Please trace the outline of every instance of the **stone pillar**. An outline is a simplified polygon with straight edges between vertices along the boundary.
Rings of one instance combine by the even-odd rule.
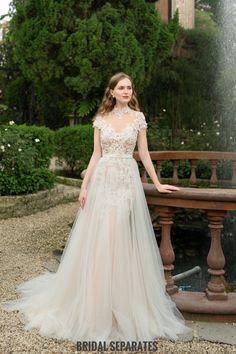
[[[156,206],[155,208],[158,213],[160,217],[160,223],[162,230],[162,235],[160,247],[160,254],[162,259],[166,282],[166,290],[170,296],[178,291],[178,286],[174,285],[174,281],[172,277],[172,271],[174,268],[174,264],[175,256],[171,241],[171,227],[173,223],[173,216],[176,208],[164,206]]]
[[[167,0],[160,0],[155,3],[156,9],[158,12],[162,21],[166,23],[170,22],[169,21],[169,1]]]
[[[206,295],[209,300],[227,300],[228,297],[225,291],[225,288],[223,280],[224,271],[225,259],[221,245],[221,231],[223,228],[223,223],[225,211],[209,210],[207,213],[211,235],[211,242],[210,249],[208,254],[207,261],[209,267],[208,271],[210,275],[210,281],[208,282],[208,286],[206,290]]]

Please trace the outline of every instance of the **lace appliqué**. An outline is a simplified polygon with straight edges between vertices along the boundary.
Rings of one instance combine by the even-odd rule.
[[[139,130],[143,128],[147,128],[148,127],[144,114],[142,112],[138,112],[138,118],[139,126]]]
[[[102,194],[101,198],[102,202],[101,211],[102,214],[109,212],[111,206],[114,206],[121,210],[131,210],[135,197],[133,169],[132,164],[137,162],[132,159],[134,149],[136,145],[138,133],[142,128],[147,128],[147,125],[144,114],[140,112],[133,111],[134,117],[133,121],[129,125],[125,126],[121,132],[117,132],[103,117],[98,116],[93,123],[93,127],[100,129],[100,136],[102,151],[102,157],[99,161],[96,173],[96,178],[98,185],[101,185]]]
[[[93,123],[93,127],[96,127],[101,130],[101,141],[102,153],[103,155],[108,154],[113,154],[122,155],[126,154],[132,156],[134,150],[136,145],[137,139],[138,131],[143,128],[147,128],[147,125],[144,114],[141,112],[132,111],[134,112],[134,117],[133,122],[126,126],[124,128],[121,132],[117,132],[110,124],[105,121],[106,118],[102,118],[101,116],[97,116],[97,117]]]
[[[101,209],[101,213],[103,214],[107,212],[111,206],[114,206],[122,209],[123,211],[132,209],[133,203],[134,203],[135,193],[133,169],[131,165],[135,162],[130,159],[121,159],[111,158],[109,159],[101,159],[96,173],[96,180],[98,185],[101,186],[101,198],[102,202]]]

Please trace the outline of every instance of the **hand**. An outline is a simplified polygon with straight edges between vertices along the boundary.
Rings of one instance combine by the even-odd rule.
[[[163,193],[172,193],[172,191],[179,191],[179,188],[175,186],[167,184],[161,184],[157,186],[156,187],[158,191],[158,192]]]
[[[79,200],[80,207],[83,209],[84,207],[87,195],[87,190],[85,188],[81,188],[78,200]]]

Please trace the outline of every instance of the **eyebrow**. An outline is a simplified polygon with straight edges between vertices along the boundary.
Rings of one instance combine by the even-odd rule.
[[[124,85],[120,85],[122,86],[118,86],[118,88],[122,88],[126,86]],[[132,86],[130,85],[128,85],[125,87],[132,88]]]

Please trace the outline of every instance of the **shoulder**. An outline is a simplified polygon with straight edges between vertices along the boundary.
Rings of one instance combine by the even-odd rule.
[[[144,113],[140,111],[136,111],[136,117],[138,122],[138,126],[139,130],[143,128],[147,128],[148,126]]]
[[[101,129],[103,125],[104,122],[101,115],[96,115],[93,121],[92,125],[95,129],[96,126],[98,129]]]

